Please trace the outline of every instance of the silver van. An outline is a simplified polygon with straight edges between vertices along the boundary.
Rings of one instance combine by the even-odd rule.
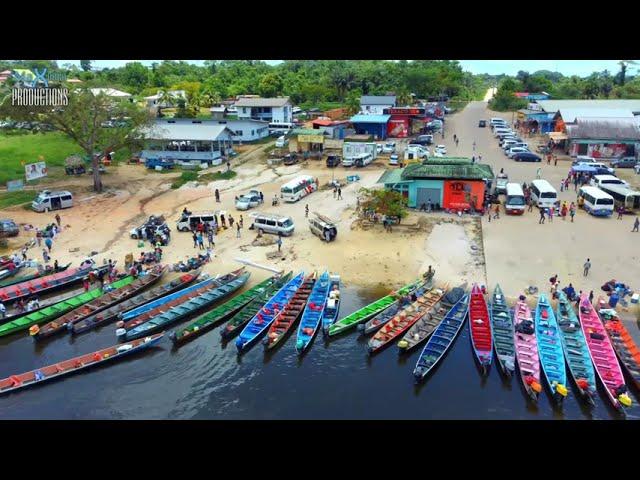
[[[329,242],[335,240],[337,233],[337,228],[333,221],[326,217],[322,215],[316,213],[314,218],[309,218],[310,229],[312,233],[320,238],[321,240]]]
[[[294,223],[292,217],[274,214],[268,214],[254,213],[250,215],[253,219],[250,229],[255,229],[262,233],[280,234],[284,236],[291,236],[294,232]]]
[[[73,195],[68,191],[53,191],[45,190],[40,192],[36,198],[32,203],[32,209],[37,212],[48,212],[52,210],[56,210],[65,208],[69,208],[73,206]]]

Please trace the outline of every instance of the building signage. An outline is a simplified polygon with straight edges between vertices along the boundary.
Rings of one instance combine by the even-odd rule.
[[[393,108],[385,109],[385,114],[398,115],[425,115],[425,109],[416,107],[407,107],[405,108]]]
[[[484,197],[484,182],[479,181],[448,180],[444,182],[443,201],[443,207],[447,209],[456,210],[466,210],[470,208],[475,208],[475,210],[481,210]]]
[[[322,135],[298,135],[298,142],[301,143],[324,143],[324,136]]]
[[[528,109],[534,111],[542,111],[542,107],[539,104],[535,103],[529,103],[528,105]]]
[[[25,165],[25,176],[27,181],[35,180],[36,179],[41,178],[47,175],[47,170],[45,162],[39,162]]]
[[[409,119],[393,119],[389,121],[387,128],[387,136],[394,138],[407,138],[409,135]]]

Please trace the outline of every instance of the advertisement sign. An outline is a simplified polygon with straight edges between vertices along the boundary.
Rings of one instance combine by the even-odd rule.
[[[409,119],[393,119],[389,121],[387,127],[387,136],[394,138],[405,138],[409,136]]]
[[[298,143],[323,143],[324,141],[324,136],[322,135],[298,135]]]
[[[47,175],[47,170],[45,162],[39,162],[25,165],[25,176],[27,181],[35,180],[36,179],[41,178]]]
[[[605,158],[614,158],[626,155],[627,145],[623,144],[603,144],[600,143],[596,144],[589,144],[587,150],[587,156],[593,157],[594,159]]]
[[[19,179],[21,180],[12,180],[7,182],[7,191],[10,192],[15,191],[19,191],[24,189],[24,184],[23,180]]]
[[[485,185],[482,181],[447,180],[444,182],[443,199],[443,207],[447,209],[458,210],[468,210],[473,207],[476,210],[481,210],[483,205]]]

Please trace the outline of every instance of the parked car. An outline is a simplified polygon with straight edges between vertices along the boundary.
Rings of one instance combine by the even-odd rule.
[[[444,145],[437,145],[434,150],[434,152],[441,153],[439,154],[446,155],[447,153],[446,146]]]
[[[640,174],[640,163],[639,163],[635,165],[634,169],[636,173],[636,174]]]
[[[13,220],[9,219],[0,219],[0,238],[5,237],[13,237],[19,235],[19,229],[17,225]]]
[[[298,163],[299,159],[299,158],[295,153],[291,153],[284,156],[284,160],[283,161],[284,165],[293,165]]]
[[[515,142],[511,143],[508,143],[502,147],[506,154],[510,149],[518,147],[522,147],[527,149],[527,151],[529,151],[529,147],[527,143],[523,142]]]
[[[326,162],[326,166],[330,168],[337,167],[341,162],[342,161],[340,156],[338,155],[329,155],[327,158]]]
[[[635,157],[623,157],[618,159],[611,162],[611,166],[615,168],[634,168],[635,166],[638,162]]]
[[[415,144],[422,145],[431,145],[433,142],[433,135],[420,135],[411,143]]]
[[[258,192],[253,191],[251,192],[236,198],[235,206],[237,210],[247,210],[250,208],[256,207],[262,203],[261,197]]]
[[[376,144],[376,150],[377,154],[379,154],[383,153],[383,145],[381,144]]]
[[[389,164],[390,165],[398,165],[399,163],[399,155],[395,153],[390,155]]]
[[[527,147],[523,147],[517,146],[519,147],[513,147],[509,149],[505,152],[506,154],[509,158],[513,158],[516,154],[529,152],[528,148]]]
[[[487,127],[486,126],[486,120],[479,120],[478,127],[483,128]]]
[[[391,154],[392,153],[395,151],[396,146],[395,142],[387,142],[383,147],[382,152],[385,153]]]
[[[520,162],[541,162],[541,157],[530,152],[522,152],[516,154],[512,157],[515,161]]]

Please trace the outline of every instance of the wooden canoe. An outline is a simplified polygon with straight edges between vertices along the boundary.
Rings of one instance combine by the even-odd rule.
[[[12,276],[1,281],[0,282],[0,287],[5,287],[20,283],[29,281],[44,276],[55,273],[62,272],[68,269],[71,263],[68,264],[57,269],[52,269],[49,271],[44,271],[41,273],[37,271],[33,273],[19,275],[17,276]]]
[[[91,367],[113,361],[119,358],[133,354],[156,345],[162,338],[164,334],[161,333],[153,336],[114,346],[67,360],[63,361],[25,373],[11,376],[7,378],[0,380],[0,394],[9,392],[35,385],[77,372]]]
[[[166,271],[167,267],[163,265],[157,265],[146,274],[121,287],[109,291],[95,300],[87,303],[46,324],[39,328],[35,328],[31,334],[36,341],[45,339],[59,333],[68,332],[68,327],[90,316],[105,310],[135,295],[154,283],[159,280]]]
[[[507,378],[511,378],[515,371],[515,358],[514,329],[512,317],[507,302],[499,285],[496,285],[492,297],[492,301],[489,307],[493,336],[493,343],[497,361],[500,369]]]
[[[535,321],[536,336],[539,354],[542,370],[552,394],[552,396],[557,403],[561,403],[567,394],[567,380],[564,353],[559,331],[554,312],[550,304],[545,295],[541,293],[539,296],[534,317]]]
[[[601,309],[599,313],[612,344],[621,364],[625,369],[637,388],[640,389],[640,350],[622,321],[611,309]]]
[[[187,286],[193,282],[199,277],[201,270],[182,274],[177,278],[167,284],[160,286],[139,294],[129,299],[119,303],[103,311],[90,316],[72,325],[71,330],[72,335],[80,334],[115,321],[120,315],[136,308],[150,303],[167,295],[169,295]]]
[[[370,355],[377,352],[394,340],[402,335],[419,320],[430,312],[434,305],[438,303],[444,294],[444,290],[436,289],[426,291],[408,306],[403,309],[378,331],[368,342],[368,351]]]
[[[316,283],[316,274],[314,273],[305,278],[303,282],[288,302],[272,322],[268,330],[264,342],[267,349],[273,349],[283,341],[293,329],[293,326],[296,324],[304,310],[310,296]]]
[[[475,357],[479,364],[483,374],[487,374],[492,361],[493,346],[491,322],[490,321],[488,309],[485,298],[479,286],[474,283],[469,299],[469,322],[470,338]]]
[[[513,314],[514,326],[514,342],[517,362],[521,380],[524,388],[530,399],[537,402],[538,396],[542,389],[540,382],[540,364],[534,322],[530,309],[525,300],[520,299],[516,304]]]

